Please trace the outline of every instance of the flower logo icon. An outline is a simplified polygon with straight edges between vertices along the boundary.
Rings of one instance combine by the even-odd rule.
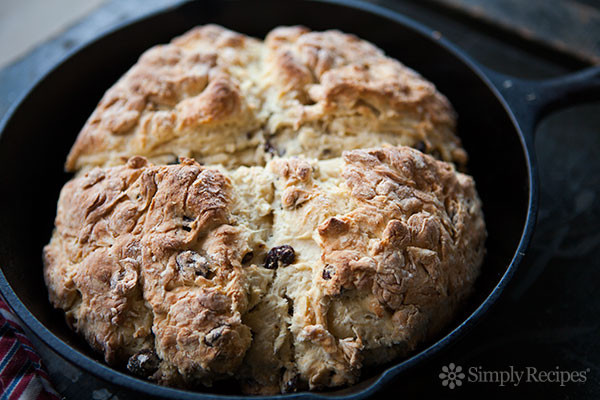
[[[442,385],[453,389],[458,386],[462,386],[462,381],[465,377],[465,375],[462,371],[462,366],[457,366],[453,363],[451,363],[447,366],[443,366],[442,371],[439,375],[439,377],[442,381]]]

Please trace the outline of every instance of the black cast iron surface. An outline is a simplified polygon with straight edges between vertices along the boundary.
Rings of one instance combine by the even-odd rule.
[[[594,296],[600,285],[600,271],[597,256],[600,247],[599,216],[600,152],[600,105],[596,104],[561,112],[546,119],[538,128],[536,149],[540,165],[541,195],[538,227],[529,253],[500,304],[495,307],[490,315],[453,348],[393,382],[379,394],[389,397],[409,396],[446,398],[483,395],[494,398],[514,397],[579,398],[600,398],[600,346],[598,342],[600,301]],[[571,71],[575,65],[571,61],[543,58],[530,54],[425,6],[410,2],[378,2],[401,12],[436,29],[481,62],[500,71],[527,78],[543,78]],[[79,24],[34,52],[18,63],[0,71],[0,117],[24,90],[72,47],[123,20],[164,5],[171,1],[120,1],[110,2]],[[516,387],[510,384],[464,382],[461,387],[453,390],[443,387],[438,376],[443,366],[453,362],[466,372],[481,369],[499,371],[532,368],[549,371],[585,371],[586,383],[568,383],[562,387],[556,383],[521,383]],[[58,389],[70,399],[127,399],[124,395],[78,371],[45,352],[48,368]]]

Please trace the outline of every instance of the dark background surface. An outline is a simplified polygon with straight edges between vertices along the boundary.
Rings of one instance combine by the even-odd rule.
[[[482,322],[457,344],[432,360],[403,375],[378,394],[387,398],[459,398],[472,397],[503,398],[600,399],[600,297],[597,293],[600,286],[600,102],[558,112],[543,120],[536,133],[536,152],[538,157],[541,186],[540,210],[536,231],[526,258],[500,301]],[[540,79],[561,75],[584,67],[589,57],[577,57],[551,47],[499,28],[488,19],[484,22],[441,5],[445,1],[429,2],[384,0],[374,2],[400,12],[438,31],[481,63],[500,72],[523,78]],[[112,0],[69,30],[35,50],[23,59],[0,71],[0,116],[53,65],[72,49],[119,23],[175,2],[171,0]],[[438,376],[443,366],[452,363],[462,366],[464,372],[479,368],[488,371],[524,370],[529,367],[542,371],[583,371],[587,379],[584,383],[521,383],[515,386],[510,383],[503,387],[496,383],[475,383],[464,380],[463,386],[451,390],[443,386]],[[80,373],[74,368],[47,354],[42,354],[57,389],[69,399],[128,399],[123,394]],[[520,23],[538,24],[534,19]]]

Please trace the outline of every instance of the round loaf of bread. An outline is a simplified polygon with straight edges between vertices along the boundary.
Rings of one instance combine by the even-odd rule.
[[[450,104],[433,85],[368,42],[338,31],[312,32],[302,27],[280,27],[268,34],[264,42],[212,25],[196,28],[166,45],[151,48],[105,95],[77,138],[67,160],[66,169],[78,173],[61,191],[52,239],[44,249],[44,275],[52,305],[65,311],[66,320],[110,364],[152,381],[178,387],[199,388],[221,379],[235,378],[245,394],[272,394],[356,384],[364,366],[380,364],[409,354],[444,329],[468,296],[484,259],[486,231],[481,206],[472,177],[457,171],[468,159],[455,133],[455,116]]]

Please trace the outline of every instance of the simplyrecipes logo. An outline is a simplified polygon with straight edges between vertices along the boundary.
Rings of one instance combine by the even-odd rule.
[[[504,370],[486,370],[480,366],[473,366],[465,370],[460,366],[450,363],[449,365],[443,366],[439,376],[442,385],[451,389],[461,386],[466,382],[471,383],[487,383],[496,384],[501,387],[509,385],[518,386],[523,383],[540,384],[557,384],[564,386],[569,383],[585,383],[590,369],[574,371],[562,370],[557,366],[554,370],[540,370],[535,367],[527,367],[520,369],[510,366]]]

